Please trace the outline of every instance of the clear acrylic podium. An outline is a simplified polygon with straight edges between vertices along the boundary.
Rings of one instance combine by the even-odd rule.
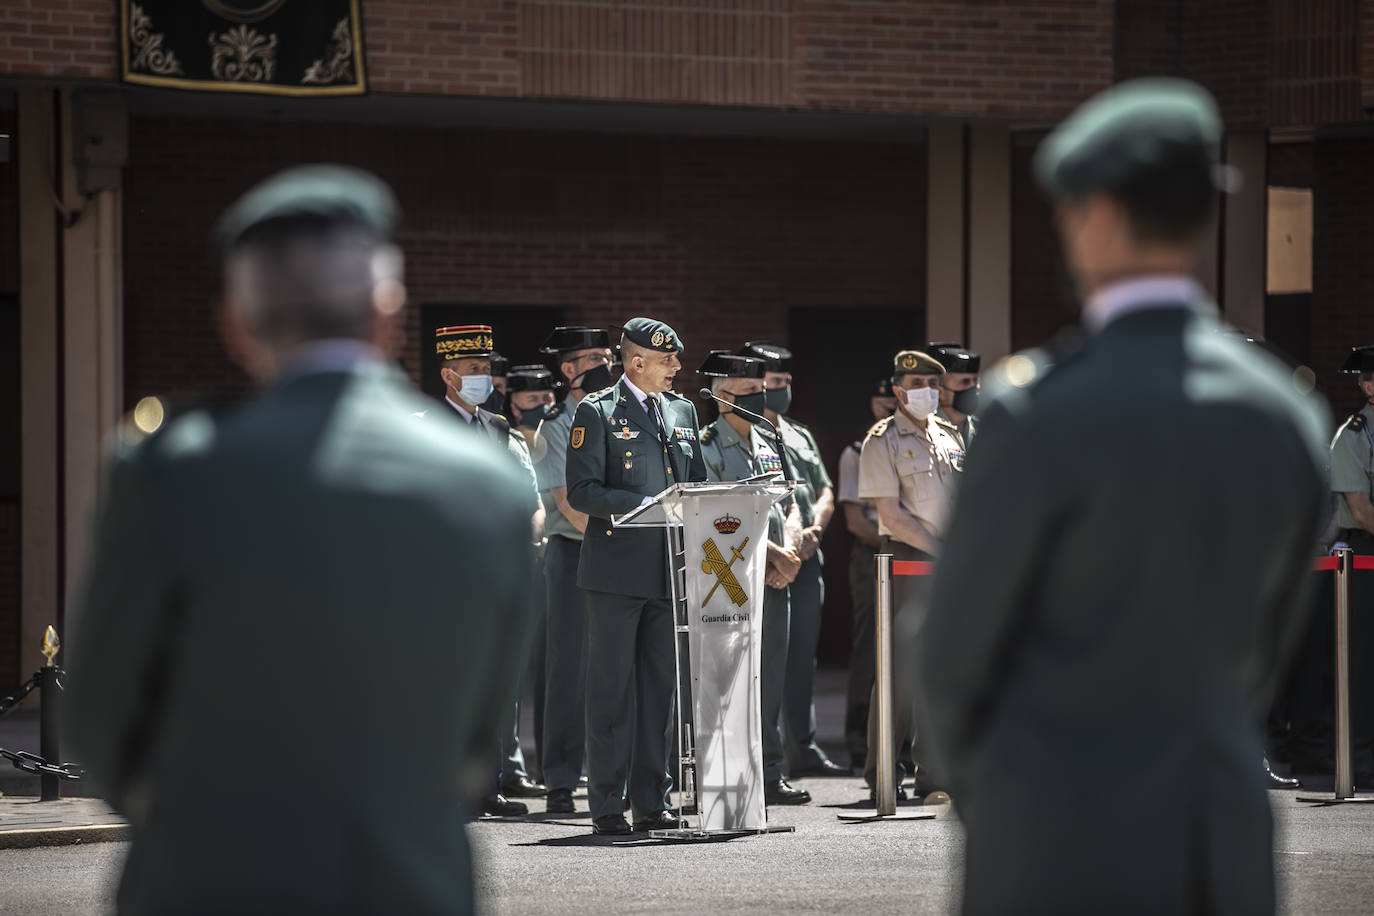
[[[682,818],[690,809],[689,798],[696,798],[696,828],[652,831],[649,836],[666,839],[706,839],[794,830],[768,825],[764,795],[759,684],[760,651],[769,509],[793,492],[794,485],[773,474],[736,482],[674,484],[634,511],[611,519],[613,526],[664,528],[675,633],[677,769],[678,815]],[[691,696],[690,717],[682,698]],[[690,661],[685,672],[682,662],[684,651]],[[684,690],[684,672],[690,677]]]

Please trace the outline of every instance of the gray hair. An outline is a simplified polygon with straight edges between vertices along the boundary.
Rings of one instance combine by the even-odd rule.
[[[270,346],[288,346],[315,339],[367,337],[374,315],[373,295],[378,285],[388,280],[401,282],[404,260],[398,248],[359,228],[343,227],[267,236],[242,245],[228,255],[225,265],[225,286],[229,301],[240,311],[247,327],[261,340]]]

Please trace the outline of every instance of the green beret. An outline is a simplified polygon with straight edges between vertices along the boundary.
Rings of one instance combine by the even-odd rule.
[[[898,377],[909,374],[927,375],[932,374],[944,374],[945,368],[939,361],[926,353],[915,350],[905,350],[895,354],[893,362],[893,376]]]
[[[269,223],[296,221],[327,225],[355,226],[374,233],[379,239],[390,240],[399,218],[399,207],[389,187],[374,175],[358,169],[339,165],[317,164],[290,168],[267,179],[246,192],[223,214],[215,229],[215,240],[221,253],[226,253],[244,240],[254,229]]]
[[[1198,175],[1222,190],[1233,190],[1235,172],[1218,166],[1223,126],[1215,102],[1205,88],[1181,79],[1152,78],[1128,81],[1101,92],[1079,107],[1042,142],[1034,158],[1035,175],[1042,188],[1053,197],[1079,197],[1101,190],[1110,190],[1145,177]]]
[[[642,348],[665,353],[678,352],[684,349],[682,342],[670,326],[658,320],[641,317],[629,319],[623,327],[625,337]]]

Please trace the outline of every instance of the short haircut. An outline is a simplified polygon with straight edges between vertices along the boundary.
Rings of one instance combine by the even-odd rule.
[[[1200,163],[1189,163],[1187,167],[1151,170],[1109,189],[1109,193],[1121,203],[1126,212],[1134,237],[1141,242],[1183,244],[1195,241],[1208,225],[1216,211],[1219,193],[1208,169]]]
[[[630,359],[636,356],[647,359],[654,355],[654,351],[637,344],[625,336],[622,336],[621,343],[621,349],[622,363],[628,363]]]
[[[235,244],[225,257],[225,281],[231,300],[237,303],[250,330],[267,344],[282,345],[323,338],[359,338],[367,336],[373,317],[373,294],[378,282],[387,279],[401,280],[402,260],[399,250],[362,227],[332,223],[317,219],[295,217],[260,224]]]

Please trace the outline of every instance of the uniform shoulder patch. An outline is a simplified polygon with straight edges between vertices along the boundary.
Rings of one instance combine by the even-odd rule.
[[[570,447],[574,449],[580,449],[585,441],[585,427],[577,426],[571,430],[569,442]]]
[[[958,426],[947,419],[936,414],[932,414],[931,416],[937,424],[943,426],[952,431],[958,432]]]
[[[884,434],[893,421],[893,417],[890,416],[877,421],[868,431],[868,436],[880,436]]]
[[[1353,430],[1358,431],[1362,430],[1366,426],[1367,420],[1363,413],[1357,413],[1351,417],[1348,423],[1348,427]]]
[[[710,444],[717,435],[717,428],[713,425],[701,432],[700,441],[702,445]]]

